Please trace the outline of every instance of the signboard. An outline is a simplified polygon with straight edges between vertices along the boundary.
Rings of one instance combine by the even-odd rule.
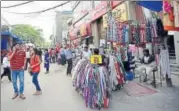
[[[87,31],[86,24],[82,24],[80,28],[80,34],[82,37],[87,36]]]
[[[91,65],[92,64],[102,64],[102,56],[100,55],[92,55],[90,58]]]
[[[93,21],[99,18],[104,15],[107,11],[107,1],[102,1],[101,4],[99,4],[93,11],[92,9],[91,16],[92,17],[91,21]]]
[[[112,15],[116,21],[121,22],[127,21],[128,19],[128,12],[126,3],[124,3],[117,6],[117,7],[112,10]],[[103,17],[103,27],[106,28],[108,23],[108,16],[106,13]]]

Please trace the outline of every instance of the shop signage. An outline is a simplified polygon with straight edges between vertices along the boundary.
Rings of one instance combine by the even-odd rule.
[[[70,35],[70,40],[74,40],[78,38],[80,35],[80,31],[78,27],[72,30],[70,30],[69,37]]]
[[[90,58],[91,65],[92,64],[102,64],[102,56],[100,55],[92,55]]]
[[[126,3],[124,3],[117,6],[117,7],[112,10],[112,15],[116,21],[121,22],[127,21],[128,19],[128,12],[127,8]],[[108,23],[108,16],[106,13],[103,17],[103,27],[106,28]]]
[[[123,1],[122,1],[118,0],[120,1],[113,1],[111,2],[112,6],[112,8],[114,8],[122,2],[125,2]]]
[[[87,36],[87,31],[86,24],[82,24],[80,29],[80,33],[81,37],[83,37]]]
[[[107,11],[107,1],[103,1],[102,3],[97,6],[94,10],[92,10],[91,14],[92,20],[90,21],[93,21],[99,18],[104,15]]]

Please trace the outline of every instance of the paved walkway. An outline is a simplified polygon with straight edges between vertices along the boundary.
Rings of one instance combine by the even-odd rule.
[[[40,77],[40,83],[43,91],[43,95],[39,96],[33,96],[32,94],[34,93],[35,89],[32,83],[31,82],[31,75],[30,77],[28,73],[25,74],[25,94],[27,98],[26,100],[22,100],[18,98],[15,100],[11,100],[11,98],[13,94],[12,84],[8,82],[9,81],[5,78],[3,79],[1,85],[1,111],[96,111],[85,107],[85,104],[83,98],[76,92],[72,86],[71,78],[66,76],[65,73],[66,70],[65,67],[61,67],[55,64],[54,63],[51,67],[50,74],[44,74],[44,71],[41,72]],[[167,87],[158,88],[158,93],[151,95],[139,97],[134,97],[128,96],[124,90],[116,91],[118,92],[113,92],[113,96],[109,109],[105,109],[104,111],[179,111],[179,78],[178,76],[174,76],[174,80],[178,81],[173,83],[176,85],[174,88],[165,88]]]

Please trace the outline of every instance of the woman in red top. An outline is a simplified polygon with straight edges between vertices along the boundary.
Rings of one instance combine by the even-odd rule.
[[[34,49],[31,50],[30,66],[32,77],[32,81],[34,84],[36,88],[36,93],[35,91],[34,95],[38,95],[42,94],[38,79],[38,77],[40,70],[40,63],[41,65],[40,57],[38,55],[38,50],[34,48]]]

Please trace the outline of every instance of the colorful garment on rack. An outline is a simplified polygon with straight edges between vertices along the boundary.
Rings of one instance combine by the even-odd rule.
[[[118,60],[120,59],[114,56],[110,55],[109,60],[109,66],[108,66],[110,70],[110,79],[113,91],[114,90],[115,90],[117,85],[123,85],[124,81],[124,75],[123,77],[124,72],[124,68],[121,61]]]
[[[175,15],[173,4],[173,0],[163,0],[163,17],[164,29],[170,31],[179,31],[179,27],[176,27],[175,24],[175,17],[174,13]]]
[[[141,24],[140,29],[140,41],[141,43],[145,43],[146,42],[146,38],[145,40],[146,36],[146,32],[145,28],[146,28],[145,24]]]
[[[175,1],[173,0],[174,11],[175,21],[175,27],[178,27],[179,29],[179,1]]]
[[[138,44],[140,43],[140,27],[138,23],[137,23],[133,25],[132,26],[132,33],[131,31],[133,40],[136,44]]]
[[[111,88],[112,86],[110,81],[109,74],[108,70],[103,66],[93,65],[91,64],[87,61],[82,59],[82,60],[79,61],[75,67],[73,72],[74,72],[72,77],[73,81],[73,85],[80,94],[84,97],[85,101],[86,107],[89,107],[93,109],[99,109],[106,105],[105,104],[106,99],[110,100],[109,99],[111,95]]]
[[[152,42],[152,38],[151,29],[151,25],[150,21],[147,21],[146,26],[146,42]]]

